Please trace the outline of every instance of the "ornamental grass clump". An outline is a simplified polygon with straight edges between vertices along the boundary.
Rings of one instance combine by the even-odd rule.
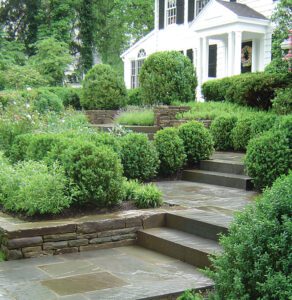
[[[209,270],[208,275],[215,281],[215,292],[210,299],[219,300],[232,300],[236,299],[249,300],[259,299],[280,300],[286,300],[291,298],[292,292],[291,264],[292,212],[292,172],[288,176],[284,176],[280,178],[273,184],[272,188],[267,189],[263,194],[256,202],[251,204],[242,212],[235,216],[235,220],[230,226],[228,235],[221,238],[220,243],[223,249],[222,254],[212,259],[212,270]]]
[[[159,173],[162,175],[171,175],[175,174],[180,171],[186,162],[187,157],[185,153],[184,143],[182,139],[180,138],[179,133],[177,128],[166,128],[159,131],[155,134],[154,139],[154,143],[159,155],[160,165]]]
[[[196,121],[192,121],[182,125],[178,128],[179,136],[183,141],[185,150],[187,157],[188,163],[191,164],[197,163],[202,160],[210,158],[214,150],[213,144],[214,145],[212,137],[208,130],[204,126],[204,125]]]

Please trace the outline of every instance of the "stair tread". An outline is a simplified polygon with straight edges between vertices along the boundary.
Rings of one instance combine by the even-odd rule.
[[[219,159],[211,159],[207,160],[203,160],[200,162],[211,162],[220,163],[234,165],[244,166],[244,163],[243,162],[239,162],[227,160]]]
[[[200,174],[210,175],[224,177],[233,178],[237,179],[250,180],[251,178],[249,176],[243,175],[234,174],[230,173],[226,173],[211,171],[202,170],[198,169],[186,169],[182,172],[190,172]]]
[[[228,228],[230,224],[233,220],[233,218],[234,217],[225,215],[212,212],[206,211],[200,209],[192,208],[192,209],[177,211],[173,213],[169,212],[167,213],[170,215],[178,216],[184,218],[202,222],[213,225],[222,226],[220,227]]]
[[[210,254],[221,251],[220,245],[215,241],[188,233],[178,230],[165,227],[158,228],[153,228],[140,231],[153,236],[161,239],[170,241],[177,244],[190,248],[194,249]]]

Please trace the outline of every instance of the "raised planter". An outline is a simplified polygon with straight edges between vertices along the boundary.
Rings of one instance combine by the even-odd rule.
[[[100,249],[131,245],[136,242],[138,230],[162,226],[165,224],[165,210],[151,210],[149,211],[131,211],[110,215],[99,215],[66,220],[41,222],[22,222],[16,219],[12,219],[4,215],[0,216],[0,227],[2,244],[1,247],[5,254],[8,260],[12,260],[19,259],[79,252]]]
[[[116,115],[117,115],[118,111],[119,110],[86,110],[85,113],[88,118],[90,123],[93,124],[112,124]]]

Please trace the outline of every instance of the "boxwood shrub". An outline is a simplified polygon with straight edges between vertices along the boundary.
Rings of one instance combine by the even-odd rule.
[[[115,71],[108,65],[99,64],[96,65],[87,73],[83,82],[83,91],[81,99],[81,104],[84,109],[92,110],[97,109],[104,109],[113,110],[118,109],[125,106],[127,102],[127,91],[123,79],[119,77]]]
[[[289,115],[281,117],[275,125],[275,129],[280,131],[283,132],[288,139],[289,143],[290,149],[292,149],[292,115]]]
[[[291,220],[292,204],[292,172],[288,176],[279,178],[273,185],[272,188],[266,190],[262,197],[248,207],[242,212],[235,216],[235,221],[231,224],[228,235],[221,238],[220,243],[223,248],[223,253],[213,259],[213,270],[208,272],[215,283],[215,294],[209,299],[223,300],[244,299],[248,300],[259,299],[284,300],[289,299],[292,291],[291,270],[291,232],[292,224]]]
[[[142,99],[145,104],[164,104],[168,105],[175,101],[187,102],[195,100],[197,80],[193,65],[189,59],[179,52],[175,51],[167,51],[163,52],[158,52],[151,55],[144,62],[139,76],[141,93]]]
[[[252,115],[249,117],[244,117],[239,119],[234,127],[231,132],[232,145],[234,150],[239,151],[245,151],[248,144],[251,138],[251,126],[253,119]]]
[[[224,101],[226,96],[226,92],[230,86],[232,81],[229,77],[225,77],[227,78],[210,80],[206,82],[202,85],[202,93],[204,97],[205,101]]]
[[[277,117],[276,115],[264,113],[263,112],[261,113],[256,113],[253,117],[253,119],[251,123],[251,138],[253,138],[271,129],[275,125],[277,121]]]
[[[17,164],[13,167],[9,165],[1,163],[0,174],[1,187],[0,188],[0,202],[3,206],[5,210],[21,213],[30,216],[38,214],[56,214],[61,212],[66,208],[70,207],[72,201],[67,192],[68,186],[68,180],[65,175],[64,169],[55,163],[49,167],[42,162],[27,161]]]
[[[204,126],[203,124],[195,121],[191,121],[180,126],[179,129],[179,136],[183,141],[186,154],[187,158],[189,164],[193,164],[198,162],[202,160],[210,158],[214,150],[213,145],[214,145],[212,137],[208,130]]]
[[[155,134],[154,139],[154,143],[158,152],[160,163],[160,169],[159,173],[163,175],[171,175],[176,173],[181,170],[184,165],[186,161],[186,156],[184,146],[184,142],[179,136],[178,130],[175,128],[166,128],[159,131]]]
[[[231,84],[227,91],[225,99],[230,102],[233,102],[238,104],[261,108],[262,109],[269,109],[272,105],[272,100],[275,96],[275,90],[278,88],[282,88],[288,86],[289,82],[289,77],[284,74],[280,74],[256,73],[248,73],[236,76],[231,78]]]
[[[57,144],[51,151],[48,157],[48,162],[58,160],[64,168],[67,176],[71,181],[71,185],[70,190],[74,199],[77,204],[81,205],[85,203],[91,203],[99,207],[107,207],[115,205],[123,198],[122,186],[123,180],[122,173],[122,166],[118,156],[111,148],[104,146],[97,147],[93,143],[78,139],[74,140],[66,139],[61,143]]]
[[[235,128],[237,122],[237,118],[233,116],[222,116],[215,118],[215,119],[212,123],[210,129],[211,134],[212,134],[215,145],[216,150],[229,150],[233,148],[232,134],[232,130]]]
[[[273,109],[276,113],[280,115],[284,115],[291,114],[292,112],[292,87],[288,87],[284,89],[278,89],[276,92],[276,96],[272,101],[272,105]]]
[[[132,89],[128,90],[128,103],[126,104],[133,106],[139,106],[143,105],[143,102],[141,94],[141,89],[139,88],[134,88],[136,89]]]
[[[159,160],[157,151],[155,147],[152,142],[148,140],[147,136],[145,134],[135,133],[130,133],[120,138],[121,146],[121,159],[124,171],[125,176],[130,179],[149,180],[155,177],[157,173],[159,166]]]
[[[251,140],[247,148],[247,152],[245,158],[245,165],[249,176],[252,177],[255,187],[261,189],[271,185],[280,175],[287,174],[292,167],[292,153],[289,147],[289,141],[284,132],[271,130]]]

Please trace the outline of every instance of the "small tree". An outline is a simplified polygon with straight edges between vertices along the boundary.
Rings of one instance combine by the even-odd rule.
[[[53,38],[47,38],[36,43],[36,49],[37,47],[36,55],[32,56],[30,60],[31,64],[35,66],[40,73],[44,76],[47,77],[50,84],[54,86],[58,85],[62,85],[65,74],[65,70],[72,61],[72,57],[69,53],[68,45],[62,42],[59,42]]]
[[[143,102],[153,104],[162,103],[168,105],[175,101],[189,102],[195,100],[197,81],[193,65],[189,59],[182,54],[176,51],[167,51],[165,52],[158,52],[149,56],[145,61],[142,67],[140,74],[141,93]]]

